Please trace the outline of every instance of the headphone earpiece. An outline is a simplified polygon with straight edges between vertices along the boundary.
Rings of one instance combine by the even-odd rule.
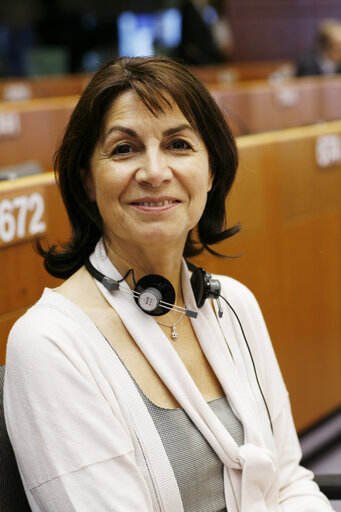
[[[140,279],[136,284],[134,298],[138,306],[146,313],[151,315],[160,316],[166,313],[171,309],[175,302],[175,291],[170,281],[160,275],[150,274]],[[163,307],[160,303],[160,301],[169,305],[168,308]]]
[[[213,298],[218,299],[220,295],[221,291],[221,286],[219,280],[215,279],[212,279],[212,275],[204,270],[203,268],[197,267],[191,264],[190,269],[192,270],[191,283],[194,295],[198,308],[201,308],[207,298]]]

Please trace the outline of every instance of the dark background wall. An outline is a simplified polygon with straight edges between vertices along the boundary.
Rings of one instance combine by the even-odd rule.
[[[229,18],[235,42],[234,60],[257,60],[288,59],[295,58],[298,54],[309,50],[313,45],[315,31],[320,21],[326,18],[332,18],[341,19],[341,0],[226,0],[226,13]]]
[[[49,74],[49,64],[67,72],[92,71],[91,66],[96,66],[96,53],[105,61],[117,55],[117,39],[116,16],[124,9],[159,9],[163,7],[187,5],[185,17],[186,44],[202,45],[201,55],[205,54],[210,47],[209,38],[188,8],[192,4],[189,0],[5,0],[0,0],[0,76],[14,76],[24,74],[34,74],[36,68],[40,66]],[[337,18],[341,20],[341,0],[207,0],[213,5],[219,5],[230,25],[234,42],[234,51],[231,57],[234,61],[293,59],[312,48],[316,29],[321,20],[328,18]],[[210,64],[210,56],[200,62],[187,62],[191,64]],[[211,57],[215,52],[207,52]]]

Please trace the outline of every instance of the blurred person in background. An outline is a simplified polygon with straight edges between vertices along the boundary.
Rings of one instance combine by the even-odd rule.
[[[185,60],[186,63],[192,65],[203,65],[208,64],[223,63],[231,59],[233,52],[233,38],[230,26],[224,14],[221,1],[197,0],[184,0],[181,11],[183,19],[183,25],[182,42],[179,51],[179,57]]]
[[[318,29],[316,37],[315,51],[311,53],[303,55],[298,59],[296,67],[296,76],[305,76],[341,73],[341,22],[337,20],[326,20],[321,23]]]

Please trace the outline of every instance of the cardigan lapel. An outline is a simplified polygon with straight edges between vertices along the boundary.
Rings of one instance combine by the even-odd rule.
[[[109,292],[100,282],[95,282],[105,298],[118,314],[133,338],[152,366],[217,454],[225,467],[232,469],[231,474],[234,486],[242,504],[242,512],[255,511],[252,507],[252,498],[259,504],[257,512],[271,510],[265,502],[264,481],[272,490],[277,491],[275,468],[270,452],[266,447],[256,420],[255,409],[248,383],[242,381],[236,370],[235,364],[226,347],[226,342],[219,328],[213,309],[207,301],[199,311],[198,317],[192,320],[193,327],[204,352],[219,380],[233,408],[241,420],[246,430],[247,443],[239,448],[231,436],[206,402],[171,343],[153,318],[145,313],[137,307],[131,290],[125,281],[121,282],[119,291]],[[91,257],[92,264],[104,274],[115,279],[122,278],[105,254],[104,244],[100,241]],[[182,283],[185,302],[188,307],[196,309],[187,269],[183,261],[182,276]],[[244,477],[237,476],[241,469]],[[232,337],[233,328],[230,333]]]
[[[231,322],[226,322],[227,330],[224,336],[222,332],[214,310],[210,301],[206,301],[200,310],[197,318],[192,320],[193,328],[206,357],[218,379],[233,410],[244,426],[245,436],[245,442],[252,442],[259,446],[263,446],[264,442],[260,434],[261,430],[260,425],[255,425],[255,419],[258,415],[257,409],[247,380],[241,374],[240,369],[236,365],[234,360],[227,345],[229,340],[235,340],[236,336],[233,323]],[[183,291],[186,304],[195,302],[192,289],[190,284],[189,273],[186,265],[184,264],[182,270],[183,279],[182,280]]]
[[[121,282],[119,291],[110,292],[100,283],[96,281],[98,287],[105,298],[118,314],[129,332],[154,369],[202,433],[224,464],[230,467],[240,468],[238,453],[238,446],[206,402],[194,382],[170,341],[152,317],[146,314],[137,307],[131,290],[125,281]],[[93,265],[104,274],[114,279],[121,279],[120,275],[105,254],[104,244],[99,243],[90,259]],[[227,451],[224,445],[228,445]]]

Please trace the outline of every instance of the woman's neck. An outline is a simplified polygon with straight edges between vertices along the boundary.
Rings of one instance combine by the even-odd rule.
[[[182,301],[181,278],[181,267],[183,247],[169,247],[163,246],[162,248],[144,247],[145,248],[137,247],[128,248],[116,245],[115,243],[115,247],[109,242],[105,240],[105,244],[107,255],[112,263],[122,276],[125,275],[128,270],[133,269],[136,282],[147,274],[157,274],[169,280],[173,285],[176,295],[178,303]],[[131,288],[134,288],[134,283],[130,274],[126,279]]]

